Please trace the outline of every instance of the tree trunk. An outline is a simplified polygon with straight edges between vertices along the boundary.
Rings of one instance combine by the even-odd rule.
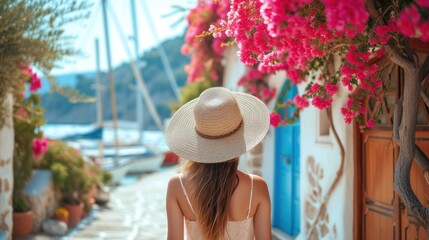
[[[410,178],[410,174],[412,163],[415,157],[415,137],[420,85],[419,68],[405,69],[405,81],[403,95],[402,116],[399,128],[399,135],[398,144],[400,148],[400,154],[395,169],[394,187],[399,196],[411,215],[415,218],[424,229],[429,229],[429,212],[419,201],[411,187]]]
[[[0,126],[0,232],[6,233],[8,239],[12,239],[12,216],[13,212],[12,205],[13,174],[13,168],[12,164],[14,140],[14,135],[12,115],[12,108],[13,104],[12,95],[8,95],[2,104],[0,104],[0,108],[6,109],[5,113],[7,114],[4,126]]]

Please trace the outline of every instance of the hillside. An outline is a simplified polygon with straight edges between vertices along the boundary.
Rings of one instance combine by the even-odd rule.
[[[140,61],[144,63],[141,72],[159,114],[163,119],[170,116],[170,104],[175,101],[174,94],[169,82],[156,48],[143,53]],[[57,93],[46,93],[42,95],[42,106],[46,109],[45,118],[48,124],[56,123],[71,124],[90,124],[96,122],[96,103],[72,103],[65,97]],[[129,64],[124,64],[114,69],[115,88],[118,117],[120,120],[135,121],[136,117],[136,101],[135,80]],[[183,37],[178,37],[173,39],[167,40],[162,44],[169,58],[169,61],[175,75],[178,85],[181,86],[185,83],[187,77],[183,69],[186,64],[189,63],[189,57],[181,55],[180,50],[183,43]],[[85,95],[95,97],[95,93],[96,73],[76,73],[75,76],[68,75],[56,76],[59,78],[65,78],[76,79],[75,88]],[[107,77],[107,72],[102,72],[103,102],[103,118],[108,120],[112,118],[110,93],[109,84]],[[155,129],[155,126],[149,114],[144,114],[145,129]]]

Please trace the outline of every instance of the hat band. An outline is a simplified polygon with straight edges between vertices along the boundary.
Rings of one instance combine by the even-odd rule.
[[[243,120],[241,120],[239,124],[235,129],[230,132],[226,133],[227,134],[218,135],[212,136],[214,135],[209,135],[202,133],[195,128],[197,134],[203,138],[208,139],[218,139],[225,138],[230,136],[239,130],[243,124]]]

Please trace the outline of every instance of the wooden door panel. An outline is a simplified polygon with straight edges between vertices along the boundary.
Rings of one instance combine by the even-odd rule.
[[[394,168],[396,161],[398,149],[391,139],[391,133],[384,131],[369,131],[363,134],[362,152],[363,184],[363,208],[362,223],[363,231],[362,235],[363,239],[377,239],[396,240],[400,239],[399,207],[398,198],[393,189]]]
[[[393,240],[398,239],[397,234],[396,223],[396,219],[395,215],[379,211],[375,209],[371,208],[367,208],[365,213],[363,217],[364,221],[363,228],[364,226],[364,232],[363,236],[365,240]]]
[[[401,240],[422,240],[426,239],[426,234],[425,230],[421,227],[411,218],[404,217],[404,213],[402,219],[401,223],[402,229],[402,233]]]
[[[426,181],[424,177],[422,169],[418,166],[416,162],[413,163],[410,175],[410,179],[412,188],[419,200],[424,206],[429,207],[429,185]],[[407,209],[402,209],[401,213],[402,231],[402,240],[409,239],[426,239],[426,233],[424,229],[418,226],[418,224],[413,217],[409,215]],[[416,136],[416,143],[423,151],[427,155],[429,155],[429,134],[424,132],[418,132]]]
[[[395,197],[395,194],[393,190],[393,186],[394,166],[396,157],[394,145],[391,143],[390,138],[382,136],[376,136],[368,135],[363,145],[364,155],[365,158],[364,163],[364,171],[365,175],[364,180],[364,193],[366,198],[366,202],[370,201],[382,205],[393,206]]]

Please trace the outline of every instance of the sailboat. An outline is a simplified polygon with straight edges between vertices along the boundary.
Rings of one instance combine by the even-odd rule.
[[[106,0],[102,0],[103,13],[104,33],[105,34],[109,81],[111,90],[112,112],[114,136],[114,144],[107,145],[102,138],[104,126],[102,114],[101,81],[100,69],[98,40],[96,40],[97,71],[97,80],[98,84],[97,91],[97,127],[92,131],[87,133],[64,138],[65,140],[98,139],[98,146],[94,148],[94,144],[90,144],[90,146],[80,145],[80,149],[84,155],[94,159],[98,159],[102,168],[108,171],[112,174],[114,183],[118,183],[127,173],[136,173],[157,171],[161,166],[167,149],[153,145],[149,146],[143,142],[142,105],[142,98],[141,94],[136,94],[139,138],[139,141],[130,144],[124,145],[119,142],[117,130],[118,130],[115,93],[114,78],[111,63],[109,35],[109,30],[107,20],[107,11]],[[132,57],[127,45],[125,46],[130,57],[130,64],[138,85],[137,93],[142,93],[151,114],[161,131],[163,131],[163,126],[161,121],[151,100],[140,72],[137,67],[136,63]],[[134,35],[135,37],[135,55],[138,56],[138,45],[135,8],[134,0],[131,0]]]

